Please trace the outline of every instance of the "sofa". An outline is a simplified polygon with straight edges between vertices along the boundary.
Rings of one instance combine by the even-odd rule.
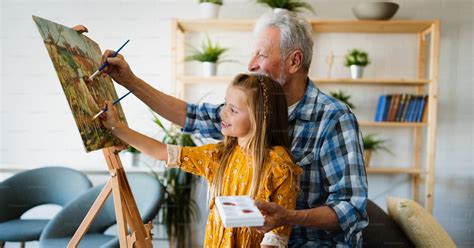
[[[369,225],[363,230],[363,247],[422,247],[447,248],[456,247],[456,245],[449,235],[430,213],[413,200],[393,197],[389,197],[387,200],[388,214],[373,202],[369,199],[367,207],[367,212],[369,219]]]

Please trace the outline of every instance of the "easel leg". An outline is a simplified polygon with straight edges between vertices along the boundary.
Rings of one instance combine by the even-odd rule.
[[[143,225],[139,212],[127,179],[118,155],[115,151],[115,148],[104,148],[103,152],[108,165],[111,177],[85,217],[83,221],[67,246],[69,248],[76,248],[88,229],[94,219],[105,202],[111,191],[113,192],[114,203],[117,221],[120,246],[122,248],[152,248],[151,235],[152,224]],[[128,236],[128,226],[130,226],[131,234]]]
[[[83,237],[89,228],[90,225],[98,213],[101,207],[102,207],[106,200],[112,190],[112,181],[110,178],[99,195],[84,218],[76,232],[70,241],[67,247],[70,248],[76,248]]]
[[[140,215],[130,187],[127,179],[125,174],[123,170],[119,170],[118,175],[119,181],[121,185],[123,200],[127,207],[128,213],[127,211],[127,216],[130,220],[134,220],[128,222],[132,231],[132,234],[135,234],[136,240],[135,246],[140,247],[151,247],[151,239],[152,239],[150,230],[147,232],[141,220],[141,216]]]
[[[127,222],[126,213],[123,207],[127,205],[122,203],[124,203],[124,199],[122,197],[121,193],[118,189],[122,188],[119,181],[120,179],[115,169],[112,173],[113,192],[113,196],[116,215],[117,221],[118,233],[119,235],[120,247],[127,247],[127,241],[126,237],[128,233],[127,232]]]
[[[125,226],[129,225],[131,230],[131,237],[135,238],[130,239],[131,243],[127,243],[127,247],[147,247],[145,248],[152,247],[151,238],[151,232],[146,233],[146,228],[142,222],[137,206],[121,163],[120,158],[117,153],[117,149],[113,147],[102,149],[110,171],[114,173],[118,185],[114,185],[114,199],[116,189],[120,195],[120,201],[115,200],[116,206],[117,207],[119,202],[122,206],[119,212],[116,208],[116,213],[122,213],[125,219],[124,220]],[[126,236],[122,236],[124,240]],[[122,243],[122,238],[121,239],[121,245]]]

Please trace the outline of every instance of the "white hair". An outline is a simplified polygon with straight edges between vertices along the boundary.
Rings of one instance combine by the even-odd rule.
[[[258,36],[264,29],[271,27],[277,27],[280,31],[280,48],[282,56],[282,59],[286,59],[291,52],[297,49],[303,53],[303,61],[302,68],[306,71],[308,71],[311,63],[313,52],[313,47],[312,30],[310,24],[305,19],[298,17],[295,13],[285,10],[280,10],[278,11],[273,11],[262,15],[257,22],[254,31],[254,35]]]

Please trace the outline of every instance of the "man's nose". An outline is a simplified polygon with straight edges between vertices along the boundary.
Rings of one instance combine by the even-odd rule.
[[[258,71],[259,67],[258,63],[256,63],[256,60],[254,55],[250,61],[248,65],[248,71],[253,72]]]

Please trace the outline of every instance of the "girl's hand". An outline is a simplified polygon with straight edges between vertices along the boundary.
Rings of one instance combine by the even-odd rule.
[[[109,101],[107,101],[105,102],[108,110],[104,113],[102,113],[99,117],[106,128],[110,130],[110,129],[117,128],[122,125],[123,125],[120,120],[118,114],[114,105]]]

